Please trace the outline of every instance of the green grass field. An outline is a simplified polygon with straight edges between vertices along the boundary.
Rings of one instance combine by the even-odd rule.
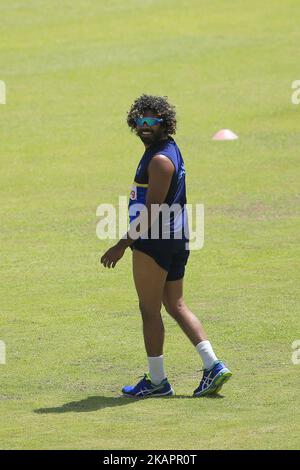
[[[7,363],[0,366],[0,448],[5,449],[292,449],[300,448],[300,366],[291,362],[293,340],[300,339],[299,295],[300,197],[299,185],[300,107],[291,103],[291,82],[299,78],[299,25],[300,3],[296,0],[273,0],[245,2],[241,0],[113,0],[21,1],[0,2],[0,78],[7,86],[7,105],[0,105],[1,203],[1,308],[0,339],[6,343]],[[129,131],[124,120],[132,101],[143,92],[168,96],[178,110],[178,132],[176,138],[186,162],[189,202],[205,204],[205,244],[203,250],[192,252],[185,280],[186,302],[202,320],[217,353],[230,367],[234,375],[218,399],[190,399],[200,377],[202,364],[188,340],[164,311],[166,338],[165,350],[167,373],[178,396],[172,399],[133,401],[119,397],[121,385],[133,382],[147,370],[137,301],[132,279],[130,251],[114,270],[104,270],[97,261],[112,241],[100,241],[96,236],[96,207],[103,202],[117,204],[119,195],[128,195],[136,166],[143,150],[140,142]],[[210,137],[222,127],[234,130],[241,138],[234,142],[213,142]]]

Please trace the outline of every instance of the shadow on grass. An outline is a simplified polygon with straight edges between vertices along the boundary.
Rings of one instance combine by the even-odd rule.
[[[75,412],[91,412],[103,409],[127,405],[138,402],[143,401],[143,399],[128,398],[123,396],[115,397],[95,396],[91,396],[82,400],[66,403],[61,406],[48,408],[41,408],[34,410],[35,413],[40,414],[60,413]],[[187,399],[195,399],[197,398],[187,395],[176,395],[172,397],[156,397],[155,400],[164,400]],[[221,395],[211,395],[204,398],[209,398],[218,399],[225,398]]]

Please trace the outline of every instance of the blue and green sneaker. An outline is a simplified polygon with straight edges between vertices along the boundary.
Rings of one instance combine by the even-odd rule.
[[[213,366],[209,369],[204,369],[203,376],[198,387],[194,392],[193,396],[196,397],[217,394],[220,390],[224,383],[228,381],[232,375],[231,371],[226,367],[224,363],[220,361],[216,361]]]
[[[129,397],[140,398],[166,396],[174,396],[174,391],[169,383],[166,377],[160,384],[156,385],[152,383],[149,374],[145,374],[143,378],[134,386],[125,386],[121,389],[124,396]]]

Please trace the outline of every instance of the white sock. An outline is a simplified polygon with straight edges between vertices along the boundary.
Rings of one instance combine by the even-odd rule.
[[[148,357],[149,372],[151,379],[152,383],[156,385],[160,384],[162,380],[164,380],[166,377],[164,369],[163,360],[163,355],[155,357]]]
[[[207,340],[201,342],[196,345],[196,348],[198,352],[201,357],[205,369],[209,369],[213,366],[214,362],[218,360],[212,348],[211,343]]]

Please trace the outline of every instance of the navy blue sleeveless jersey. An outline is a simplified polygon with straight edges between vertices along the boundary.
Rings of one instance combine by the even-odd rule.
[[[146,149],[141,159],[137,168],[133,185],[131,190],[129,202],[129,216],[130,224],[138,216],[142,207],[146,205],[146,200],[148,184],[148,166],[151,160],[154,156],[159,154],[168,157],[174,165],[174,171],[168,193],[164,202],[171,209],[167,215],[160,214],[160,219],[159,238],[162,239],[166,238],[188,240],[188,227],[187,214],[185,206],[186,202],[185,168],[183,159],[180,151],[176,143],[172,137],[168,137],[167,139],[159,141]],[[150,231],[146,237],[151,238]]]

